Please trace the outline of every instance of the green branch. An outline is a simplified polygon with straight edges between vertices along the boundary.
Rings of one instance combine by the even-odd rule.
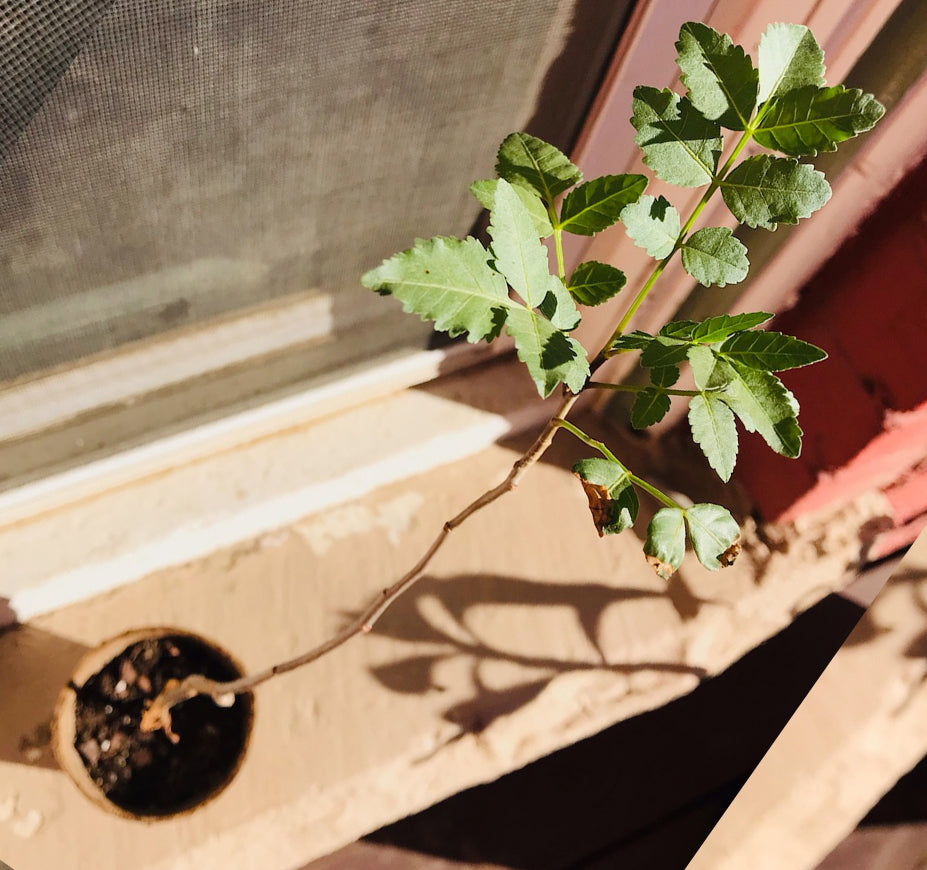
[[[603,442],[594,439],[582,430],[564,418],[560,417],[553,421],[555,426],[566,429],[578,439],[598,452],[607,459],[619,465],[623,470],[627,471],[623,464],[619,461]]]

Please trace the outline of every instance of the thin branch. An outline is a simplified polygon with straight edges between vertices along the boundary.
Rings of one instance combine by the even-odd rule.
[[[294,658],[252,675],[228,682],[215,682],[199,674],[168,682],[143,715],[141,729],[147,731],[163,729],[171,740],[177,739],[171,729],[171,710],[173,706],[198,695],[209,695],[218,705],[231,705],[236,695],[250,690],[273,677],[315,661],[358,635],[369,633],[382,613],[418,579],[451,532],[473,514],[515,488],[523,475],[547,451],[559,427],[567,428],[575,434],[580,431],[564,420],[580,395],[567,393],[557,410],[530,448],[515,462],[506,478],[498,485],[484,493],[444,524],[434,541],[415,565],[393,585],[383,590],[361,615],[322,644]],[[607,360],[606,353],[621,334],[660,276],[670,259],[678,251],[687,232],[746,141],[746,135],[697,206],[681,231],[671,253],[656,266],[615,330],[590,363],[590,378]],[[559,277],[565,278],[562,245],[555,209],[548,204],[555,236]],[[634,478],[634,482],[651,492],[667,505],[672,501],[644,481]],[[588,387],[602,388],[603,383],[587,381],[580,393]],[[583,432],[579,437],[589,439]]]
[[[274,677],[317,660],[356,636],[370,632],[379,618],[393,602],[417,581],[452,531],[465,522],[470,516],[516,488],[526,471],[539,460],[550,446],[562,421],[578,399],[578,395],[569,394],[562,401],[557,410],[535,441],[516,461],[503,481],[481,495],[443,525],[435,539],[416,564],[394,584],[384,589],[360,615],[326,641],[301,655],[251,675],[227,682],[217,682],[196,673],[180,681],[170,680],[143,715],[141,725],[143,731],[163,730],[173,741],[175,737],[171,729],[171,708],[198,695],[207,695],[222,707],[232,705],[235,695],[246,692]]]

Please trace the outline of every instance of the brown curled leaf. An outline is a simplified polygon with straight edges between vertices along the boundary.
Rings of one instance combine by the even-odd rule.
[[[742,546],[739,537],[722,553],[718,556],[718,560],[722,567],[728,567],[732,566],[741,552]]]
[[[664,580],[669,580],[671,576],[675,573],[676,567],[671,564],[667,563],[652,555],[646,555],[646,561],[654,570],[659,577]]]
[[[587,498],[594,523],[600,537],[605,536],[604,528],[611,523],[612,516],[612,501],[607,487],[584,479],[579,473],[574,474],[580,481]]]

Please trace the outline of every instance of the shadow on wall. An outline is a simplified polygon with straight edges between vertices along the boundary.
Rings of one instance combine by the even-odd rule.
[[[599,583],[582,584],[546,582],[496,575],[459,575],[447,578],[423,577],[414,588],[388,610],[377,624],[373,633],[409,643],[430,645],[434,651],[414,654],[400,660],[371,668],[372,675],[385,687],[397,693],[418,694],[443,690],[438,672],[445,663],[469,668],[472,696],[443,710],[443,718],[461,727],[464,732],[479,732],[499,717],[510,714],[532,701],[556,675],[575,671],[596,670],[629,675],[641,672],[689,674],[701,679],[706,673],[701,669],[670,660],[627,663],[610,661],[602,647],[602,620],[607,608],[637,599],[668,599],[682,620],[691,619],[705,601],[695,597],[676,574],[665,592],[643,589],[616,588]],[[550,657],[518,653],[478,636],[469,617],[476,609],[526,605],[536,608],[567,609],[589,643],[592,653],[587,660]],[[505,688],[498,688],[498,680],[487,681],[485,671],[495,668],[504,671]],[[515,681],[507,665],[517,666]]]
[[[2,628],[7,612],[12,614],[5,600],[0,599],[0,696],[3,705],[0,720],[0,762],[9,762],[54,769],[58,769],[50,748],[50,725],[58,694],[71,675],[78,661],[89,650],[87,646],[29,625],[9,624]]]

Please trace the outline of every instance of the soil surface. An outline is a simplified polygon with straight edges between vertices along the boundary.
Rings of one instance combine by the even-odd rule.
[[[175,745],[163,731],[143,732],[138,728],[147,702],[155,698],[169,679],[180,679],[195,672],[217,680],[232,680],[240,675],[235,667],[218,652],[194,638],[183,635],[169,635],[133,643],[77,689],[75,746],[92,778],[112,803],[142,817],[168,815],[190,808],[220,789],[233,776],[247,741],[251,717],[252,697],[239,695],[231,708],[218,707],[208,698],[196,697],[172,709],[172,727],[179,740]]]

